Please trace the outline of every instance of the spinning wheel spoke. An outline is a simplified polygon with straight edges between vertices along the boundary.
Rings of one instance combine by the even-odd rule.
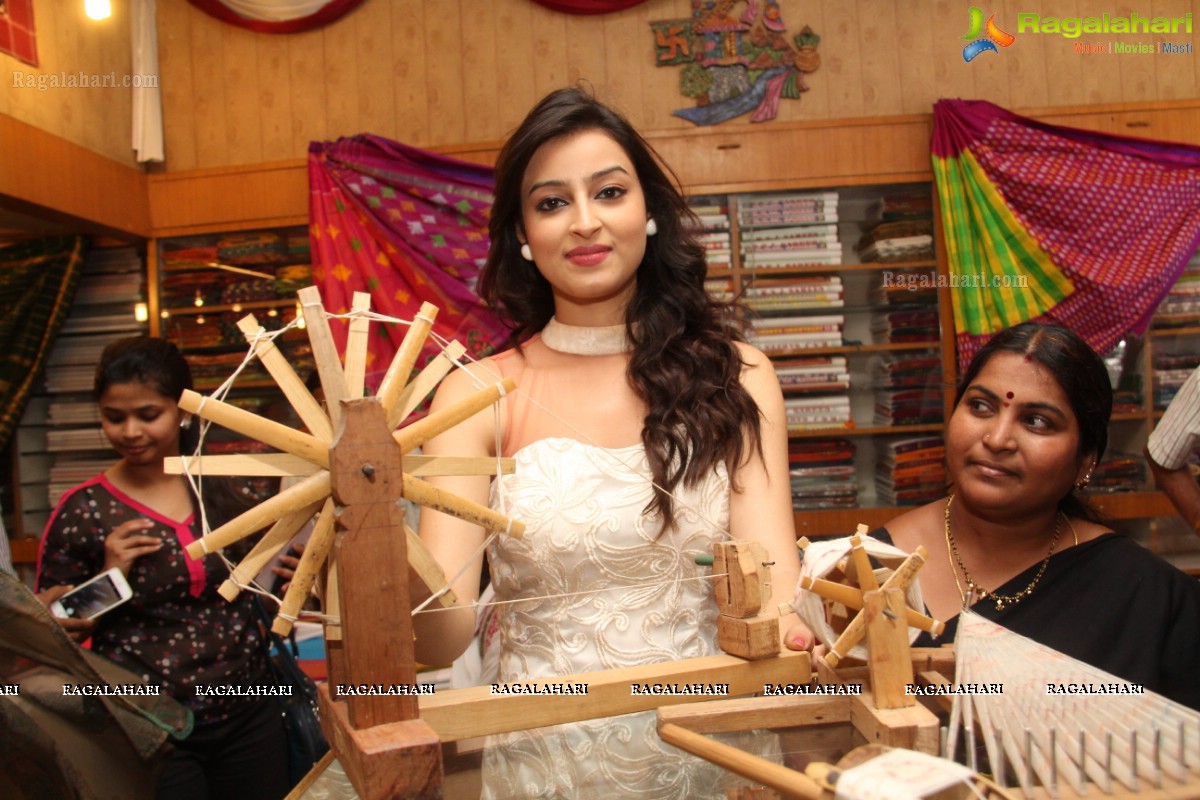
[[[238,326],[248,342],[252,344],[257,356],[312,435],[327,443],[332,440],[332,431],[328,417],[315,398],[271,339],[261,338],[264,330],[251,313],[238,322]]]
[[[241,586],[247,584],[264,568],[323,505],[323,501],[319,500],[285,515],[275,523],[235,568],[230,577],[220,587],[219,592],[226,600],[233,601],[241,591]]]
[[[214,530],[187,548],[190,557],[201,558],[270,526],[251,552],[236,565],[219,592],[232,601],[315,514],[315,527],[273,627],[278,633],[289,630],[321,569],[328,571],[325,610],[337,620],[339,601],[333,547],[337,537],[331,468],[337,432],[341,430],[348,402],[362,397],[366,367],[370,302],[367,293],[354,293],[344,364],[340,361],[318,288],[309,287],[297,293],[327,404],[328,415],[252,314],[239,321],[239,328],[309,432],[299,431],[214,398],[187,391],[179,402],[183,409],[282,452],[270,453],[168,458],[169,472],[262,477],[299,477],[303,480]],[[457,365],[467,350],[458,342],[450,342],[425,368],[414,374],[413,369],[431,331],[438,309],[426,302],[411,324],[375,396],[402,456],[399,480],[405,499],[478,524],[488,530],[520,536],[524,526],[489,509],[425,482],[424,477],[454,475],[495,475],[513,470],[513,459],[417,455],[411,452],[442,432],[472,417],[516,388],[512,379],[488,386],[455,405],[403,427],[398,427]],[[410,528],[401,526],[409,561],[409,593],[414,604],[440,592],[435,603],[445,608],[455,604],[441,569]],[[336,641],[342,632],[335,621],[327,628],[327,638]]]
[[[179,407],[204,419],[259,441],[277,449],[306,459],[322,467],[329,467],[328,442],[324,442],[310,434],[292,429],[280,423],[272,421],[219,400],[203,396],[191,390],[185,390],[179,401]]]

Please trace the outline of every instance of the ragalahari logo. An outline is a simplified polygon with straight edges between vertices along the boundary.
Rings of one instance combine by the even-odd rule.
[[[977,7],[971,6],[969,10],[969,32],[960,39],[972,41],[963,48],[964,61],[969,62],[985,51],[998,52],[997,45],[1001,47],[1009,47],[1015,40],[1015,36],[1003,31],[996,25],[994,13],[988,17],[985,26],[983,11]],[[980,37],[985,31],[987,36]]]

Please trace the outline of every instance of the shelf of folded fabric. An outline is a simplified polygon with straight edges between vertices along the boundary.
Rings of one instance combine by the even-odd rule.
[[[1154,353],[1151,360],[1152,369],[1151,392],[1152,406],[1155,411],[1165,410],[1178,390],[1196,368],[1200,366],[1200,353],[1193,351],[1181,353]]]
[[[1196,252],[1192,257],[1156,310],[1152,321],[1151,336],[1167,336],[1200,333],[1200,252]]]
[[[890,506],[914,506],[930,502],[944,496],[947,483],[945,467],[945,447],[941,432],[932,435],[889,439],[878,443],[875,461],[875,488],[878,501],[882,504]]]
[[[855,507],[858,503],[859,487],[856,478],[855,454],[858,448],[853,441],[841,437],[789,441],[789,470],[794,511],[808,511]]]
[[[727,196],[716,196],[694,197],[688,199],[689,206],[698,219],[699,227],[696,231],[696,238],[705,249],[705,255],[710,275],[728,274],[732,270],[733,260],[732,254],[733,250],[731,225]]]
[[[116,338],[145,334],[148,325],[137,317],[138,304],[143,301],[146,278],[141,255],[135,247],[94,247],[86,253],[70,311],[47,356],[44,374],[25,409],[14,436],[15,492],[13,530],[14,538],[39,537],[62,493],[111,465],[116,458],[101,430],[93,392],[96,366],[105,347]],[[17,555],[17,562],[29,560]]]

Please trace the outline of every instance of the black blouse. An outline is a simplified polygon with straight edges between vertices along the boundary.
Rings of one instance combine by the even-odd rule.
[[[246,711],[248,698],[207,692],[209,686],[258,686],[269,684],[264,643],[250,593],[244,592],[233,604],[223,599],[216,590],[230,574],[222,561],[214,556],[193,561],[183,549],[200,535],[200,524],[197,512],[184,521],[169,520],[124,494],[102,474],[70,490],[61,500],[46,529],[39,556],[38,589],[65,584],[78,584],[100,573],[105,559],[104,541],[114,528],[128,520],[147,517],[155,525],[143,533],[163,538],[163,548],[136,559],[127,577],[134,597],[98,619],[91,641],[91,650],[128,669],[193,710],[197,725],[217,722]]]
[[[975,602],[970,610],[1034,641],[1200,711],[1200,583],[1123,534],[1109,533],[1054,554],[1033,593],[1000,612],[988,597]],[[1039,562],[995,590],[1001,594],[1013,594],[1027,587],[1040,567]],[[954,641],[958,619],[945,620],[945,631],[936,641],[923,632],[913,646],[936,646]],[[875,539],[893,543],[885,527],[870,533]]]

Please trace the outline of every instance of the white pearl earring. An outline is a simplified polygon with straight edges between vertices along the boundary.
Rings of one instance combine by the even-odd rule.
[[[533,257],[531,249],[528,243],[523,243],[520,248],[520,253],[523,259],[527,261],[533,261]]]
[[[646,234],[648,237],[656,235],[658,231],[656,221],[652,218],[648,218],[646,225]]]

